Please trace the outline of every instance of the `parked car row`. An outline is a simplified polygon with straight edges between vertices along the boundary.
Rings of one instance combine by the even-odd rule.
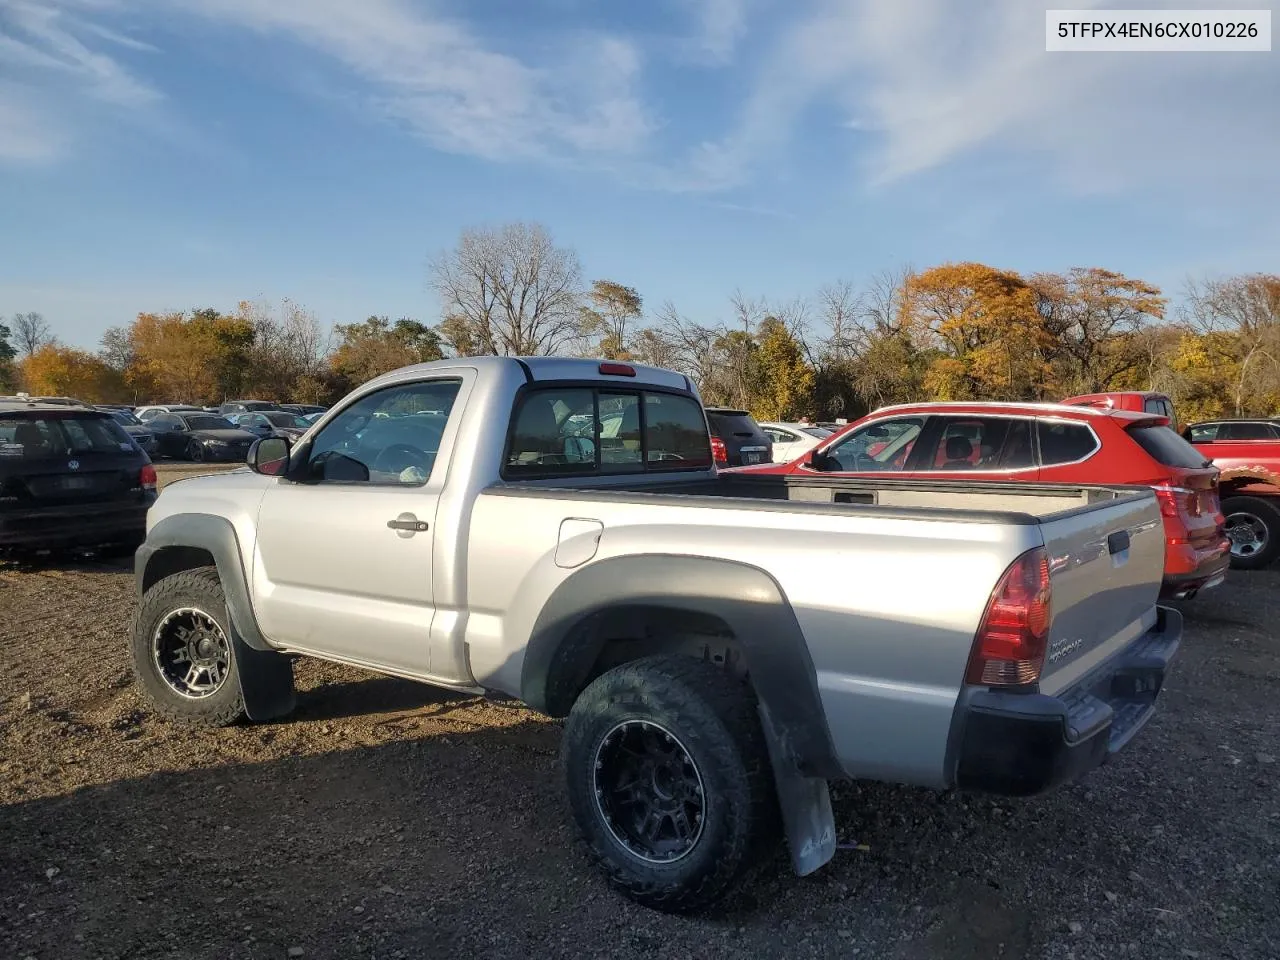
[[[1280,418],[1226,419],[1189,424],[1179,432],[1171,398],[1158,392],[1124,392],[1071,397],[1060,404],[928,403],[882,408],[843,428],[803,423],[755,422],[746,410],[707,409],[716,463],[724,469],[797,476],[819,473],[847,477],[893,474],[904,479],[986,479],[1022,482],[1133,484],[1153,487],[1160,501],[1167,544],[1164,596],[1185,599],[1222,582],[1227,565],[1248,569],[1262,568],[1280,557]]]
[[[300,438],[313,423],[303,416],[319,417],[326,409],[313,405],[278,405],[260,401],[237,401],[223,405],[233,412],[227,417],[190,404],[158,404],[135,408],[119,404],[88,405],[74,398],[19,395],[0,397],[0,553],[44,551],[83,547],[133,549],[144,536],[146,509],[155,496],[156,476],[152,458],[169,457],[201,462],[244,462],[253,442],[263,437]]]

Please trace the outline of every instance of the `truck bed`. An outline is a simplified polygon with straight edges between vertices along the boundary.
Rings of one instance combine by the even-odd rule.
[[[1010,562],[1030,548],[1046,547],[1054,590],[1048,657],[1039,685],[1047,694],[1069,689],[1153,625],[1164,547],[1159,507],[1149,488],[804,477],[726,473],[684,479],[628,478],[493,484],[480,491],[470,525],[478,534],[467,561],[472,613],[467,630],[469,662],[498,689],[517,685],[510,643],[529,634],[550,590],[583,563],[646,555],[724,560],[769,572],[794,612],[818,666],[816,681],[847,773],[936,786],[947,781],[944,753],[969,652],[992,588]]]
[[[1147,488],[1053,484],[908,480],[902,479],[805,477],[723,472],[716,476],[684,480],[664,477],[649,480],[594,478],[577,483],[565,480],[543,483],[498,484],[484,491],[491,494],[559,498],[570,492],[576,498],[611,500],[632,499],[638,495],[649,502],[686,503],[697,497],[703,506],[777,510],[783,500],[789,510],[824,513],[858,513],[846,507],[877,507],[873,514],[889,517],[983,522],[1036,523],[1119,498],[1148,496]]]

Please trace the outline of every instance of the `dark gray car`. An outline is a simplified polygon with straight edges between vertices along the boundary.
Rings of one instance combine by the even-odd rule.
[[[199,462],[210,461],[244,461],[250,446],[258,437],[254,434],[237,427],[224,417],[203,413],[164,414],[153,419],[148,425],[155,434],[157,451],[161,455]]]
[[[733,467],[772,462],[772,442],[746,410],[722,408],[707,408],[706,413],[711,434],[713,452],[717,465]]]

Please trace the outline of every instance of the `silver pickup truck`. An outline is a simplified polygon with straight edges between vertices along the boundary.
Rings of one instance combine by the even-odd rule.
[[[140,603],[131,645],[138,681],[155,708],[171,717],[210,724],[281,717],[294,706],[292,659],[303,654],[468,692],[506,695],[565,722],[563,761],[571,809],[587,849],[615,886],[642,903],[668,910],[694,910],[724,895],[785,835],[796,872],[809,873],[832,857],[836,834],[827,787],[829,779],[864,778],[1019,795],[1041,792],[1108,761],[1149,719],[1182,630],[1179,614],[1156,605],[1165,553],[1160,509],[1150,489],[749,476],[715,472],[703,408],[691,381],[677,373],[620,362],[487,357],[422,364],[384,375],[351,393],[297,442],[264,438],[251,449],[248,470],[170,483],[149,512],[147,540],[135,557]]]

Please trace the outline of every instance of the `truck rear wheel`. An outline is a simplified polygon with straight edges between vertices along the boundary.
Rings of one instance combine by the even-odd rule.
[[[244,698],[238,674],[225,600],[216,568],[206,567],[173,574],[154,584],[143,597],[135,620],[131,648],[134,670],[142,691],[155,710],[168,718],[211,726],[227,726],[245,716]]]
[[[1249,496],[1233,496],[1224,499],[1221,506],[1226,519],[1225,532],[1231,542],[1231,567],[1239,569],[1261,569],[1271,564],[1280,554],[1280,510],[1271,500]]]
[[[616,889],[644,905],[674,913],[701,909],[722,897],[751,870],[767,847],[780,839],[776,803],[767,750],[750,687],[714,665],[683,657],[652,657],[626,663],[600,676],[579,696],[568,718],[563,745],[563,760],[573,815],[586,849]]]

